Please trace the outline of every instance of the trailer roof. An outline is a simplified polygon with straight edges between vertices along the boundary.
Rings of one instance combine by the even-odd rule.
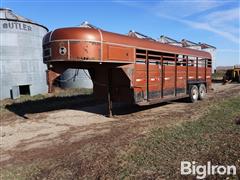
[[[49,33],[48,35],[49,39],[48,41],[65,39],[66,40],[82,40],[95,41],[107,43],[112,43],[112,44],[125,46],[137,48],[141,49],[145,49],[169,53],[186,55],[191,56],[196,56],[198,57],[211,59],[211,54],[205,51],[192,49],[163,43],[146,39],[142,39],[135,37],[133,37],[126,35],[110,32],[99,29],[90,28],[76,27],[66,27],[68,28],[63,28],[57,29]],[[46,41],[47,37],[44,41]]]

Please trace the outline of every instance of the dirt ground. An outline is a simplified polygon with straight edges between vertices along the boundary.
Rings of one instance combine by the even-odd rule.
[[[184,121],[191,121],[197,118],[207,111],[208,106],[211,106],[211,101],[217,101],[223,98],[229,97],[235,94],[240,94],[240,84],[234,84],[222,85],[220,84],[213,84],[213,91],[209,92],[206,100],[192,104],[182,100],[145,107],[141,107],[126,105],[114,105],[114,118],[108,118],[104,116],[106,108],[104,104],[98,104],[80,107],[76,106],[43,112],[36,112],[25,113],[23,117],[14,112],[8,112],[11,114],[1,119],[1,142],[0,146],[1,156],[0,161],[2,167],[22,163],[28,163],[35,159],[43,159],[61,156],[76,151],[80,151],[87,148],[89,143],[100,147],[104,146],[107,153],[101,152],[103,148],[95,148],[98,153],[103,155],[92,160],[100,159],[104,159],[104,154],[111,155],[109,152],[114,151],[114,152],[123,150],[131,142],[147,133],[154,127],[165,127],[178,124]],[[8,120],[13,118],[14,121]]]

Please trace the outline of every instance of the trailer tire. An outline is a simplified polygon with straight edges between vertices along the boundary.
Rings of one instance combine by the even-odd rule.
[[[203,100],[206,96],[206,86],[204,84],[200,84],[199,87],[199,100]]]
[[[195,102],[198,100],[199,96],[199,91],[197,86],[195,85],[191,85],[193,86],[190,86],[189,98],[190,102],[194,103]]]

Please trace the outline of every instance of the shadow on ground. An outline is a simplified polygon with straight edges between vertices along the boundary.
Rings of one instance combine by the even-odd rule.
[[[102,101],[96,101],[93,96],[94,95],[76,95],[78,96],[60,97],[50,97],[45,99],[37,100],[32,101],[32,100],[27,101],[19,103],[14,103],[10,105],[6,105],[6,109],[14,113],[19,116],[23,117],[23,118],[27,119],[29,118],[25,115],[28,114],[32,114],[52,111],[64,109],[70,109],[83,111],[102,115],[107,115],[107,104]],[[132,113],[145,110],[152,108],[169,104],[168,102],[164,102],[166,103],[161,103],[152,105],[144,106],[139,106],[131,104],[121,103],[113,103],[113,115],[123,115]],[[179,100],[176,100],[176,102],[183,102],[187,103],[187,99],[183,99]]]
[[[87,105],[85,104],[93,105],[97,102],[95,101],[94,100],[93,95],[75,95],[77,96],[57,97],[49,97],[44,99],[36,100],[30,100],[23,102],[10,104],[5,106],[6,109],[26,119],[27,119],[26,114],[30,114],[39,113],[57,110],[64,109],[71,109],[75,107],[83,107]]]
[[[223,84],[223,80],[221,79],[212,79],[212,83],[218,83]]]

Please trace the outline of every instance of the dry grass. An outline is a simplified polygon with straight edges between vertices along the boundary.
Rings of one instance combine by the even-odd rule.
[[[235,119],[240,116],[240,97],[224,100],[221,104],[217,104],[210,108],[208,113],[196,121],[185,123],[181,126],[168,129],[156,129],[146,138],[139,140],[136,144],[131,147],[131,151],[126,154],[123,158],[121,170],[118,170],[117,176],[123,178],[128,177],[141,178],[143,179],[161,177],[168,179],[181,179],[180,170],[180,162],[184,160],[187,161],[195,161],[201,164],[206,164],[209,160],[213,164],[232,165],[236,165],[238,169],[238,179],[240,176],[240,126],[235,123]],[[207,177],[210,179],[224,178],[223,177]]]
[[[226,71],[221,71],[219,72],[213,73],[212,75],[212,79],[215,80],[222,80],[224,75],[225,75]]]
[[[9,105],[17,103],[22,103],[28,101],[35,101],[44,99],[54,97],[67,97],[81,95],[87,95],[92,94],[92,89],[88,89],[82,88],[81,89],[75,88],[65,89],[55,88],[55,92],[54,93],[40,94],[33,96],[25,95],[21,95],[20,98],[14,99],[9,99],[2,100],[0,101],[1,105],[1,108],[3,108],[7,105]]]
[[[238,173],[240,169],[240,126],[236,122],[240,116],[240,96],[232,98],[226,97],[220,100],[212,101],[210,109],[199,118],[193,121],[183,123],[173,127],[155,129],[146,136],[138,138],[138,140],[129,144],[117,145],[111,140],[119,141],[117,137],[113,139],[114,133],[108,135],[110,136],[95,137],[91,139],[85,144],[80,142],[71,147],[72,151],[64,151],[67,153],[48,159],[42,160],[37,158],[31,163],[19,163],[5,168],[1,170],[2,179],[154,179],[158,178],[171,179],[182,179],[179,173],[180,161],[184,160],[193,161],[203,164],[210,160],[214,164],[232,165],[233,164],[237,165]],[[210,179],[221,179],[224,177],[218,177],[207,177]],[[232,177],[232,179],[237,179],[237,177]],[[191,179],[195,177],[187,177]],[[95,143],[90,143],[92,141]]]
[[[92,89],[69,89],[65,90],[61,89],[56,89],[56,92],[47,94],[40,94],[33,96],[26,95],[22,96],[19,98],[14,100],[12,99],[7,99],[0,101],[1,124],[3,125],[6,123],[16,120],[16,114],[26,119],[25,114],[29,113],[29,114],[33,113],[46,112],[53,110],[57,110],[59,109],[71,107],[77,105],[81,102],[88,101],[88,102],[93,100],[93,96],[91,96],[92,92]]]

